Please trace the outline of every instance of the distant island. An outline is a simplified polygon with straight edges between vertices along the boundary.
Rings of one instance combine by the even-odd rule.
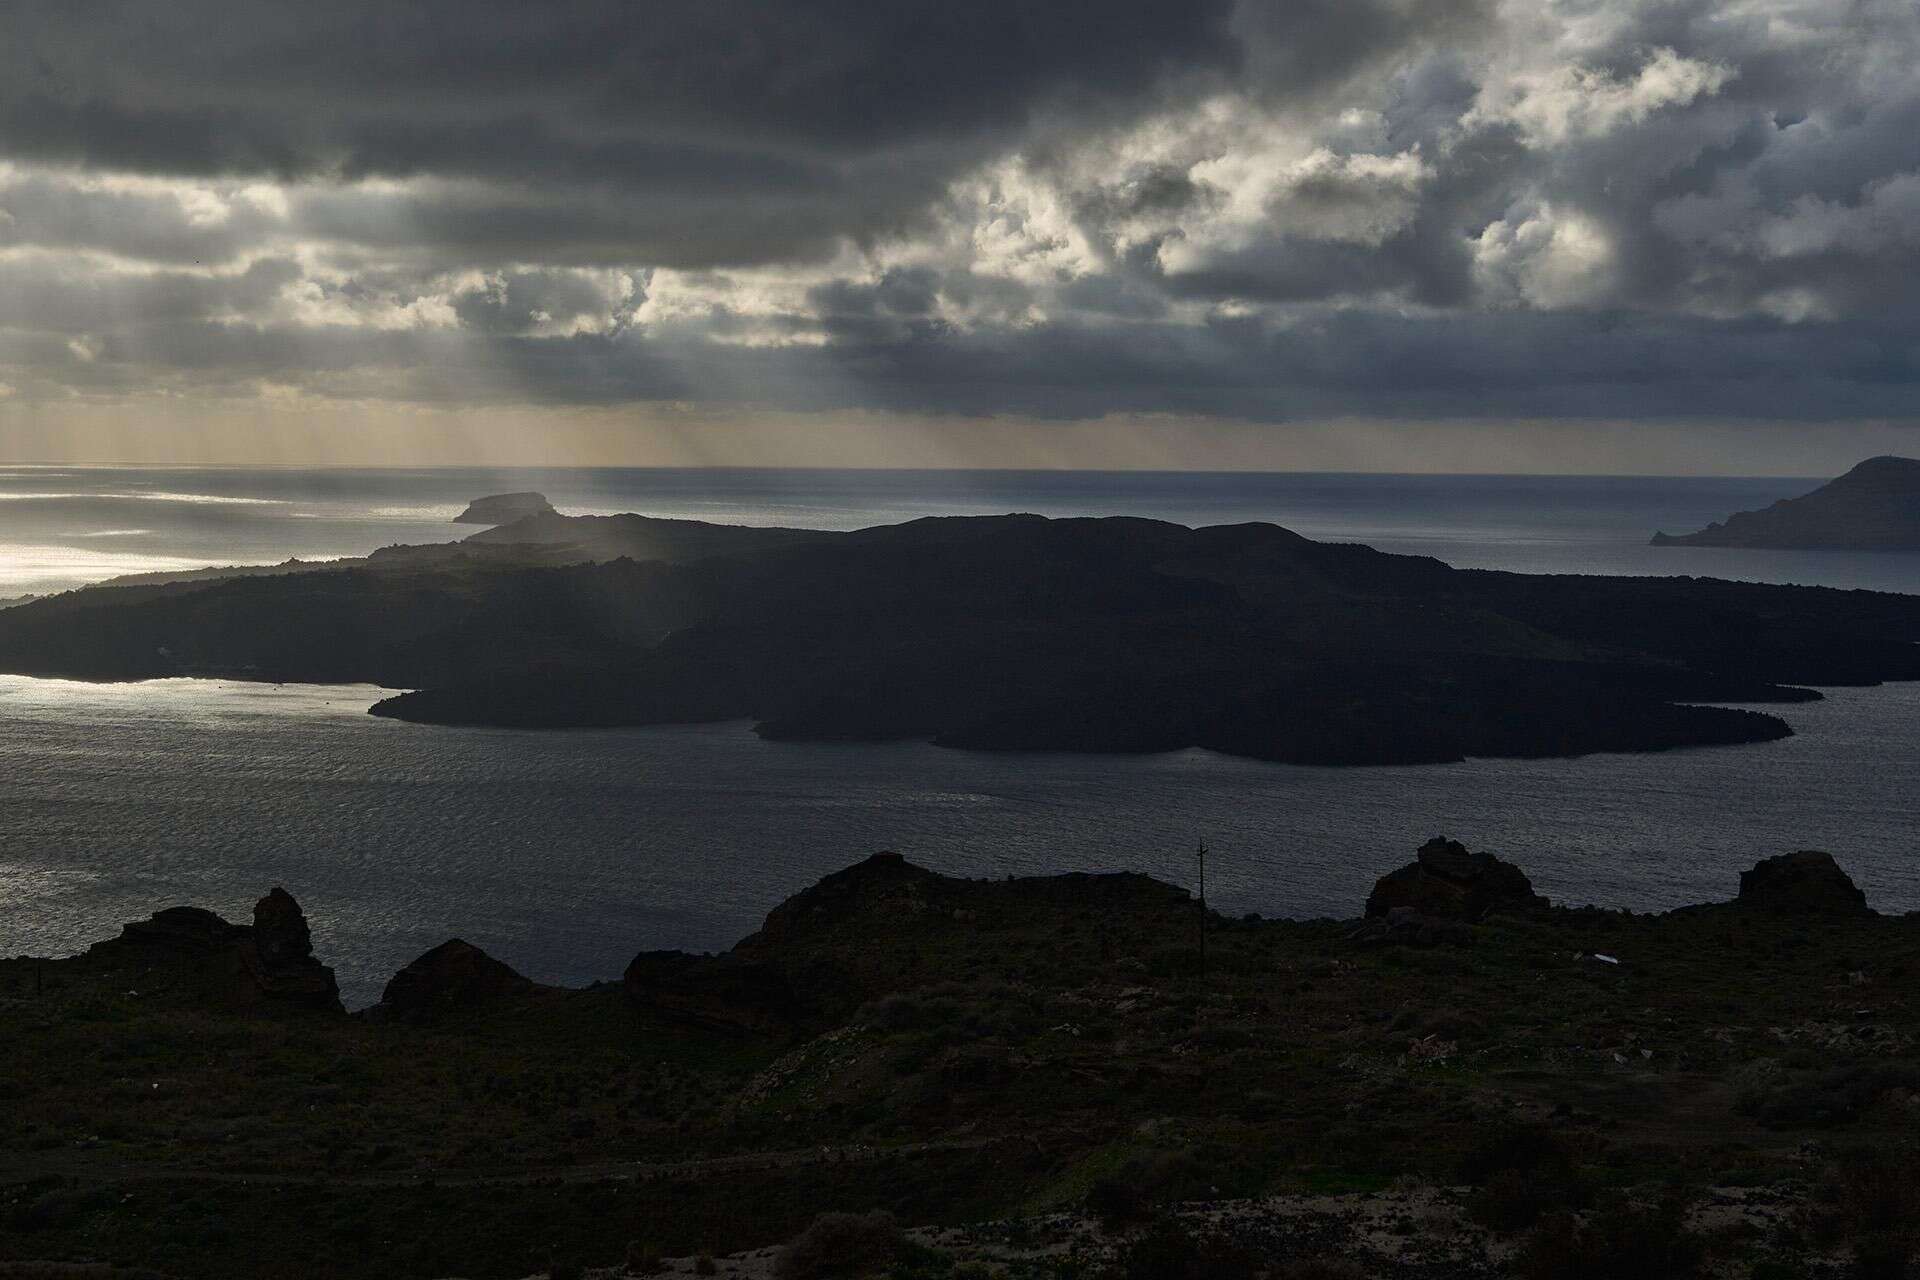
[[[482,524],[492,526],[504,525],[528,516],[551,513],[554,509],[546,497],[538,492],[515,492],[481,497],[473,500],[463,512],[454,518],[455,523]]]
[[[1436,560],[1314,541],[1268,523],[1194,529],[1149,519],[933,518],[842,533],[541,512],[451,545],[387,548],[361,560],[79,590],[0,612],[0,671],[109,681],[184,676],[381,685],[407,692],[376,705],[375,714],[411,721],[541,728],[753,720],[763,737],[802,740],[916,740],[976,750],[1150,752],[1196,747],[1275,761],[1335,765],[1448,762],[1472,756],[1557,756],[1767,741],[1793,732],[1780,717],[1705,703],[1792,703],[1820,697],[1807,687],[1920,678],[1920,597],[1679,578],[1561,577],[1455,570]]]
[[[1656,532],[1650,542],[1656,546],[1696,546],[1770,549],[1920,550],[1920,460],[1884,455],[1863,461],[1844,475],[1801,497],[1784,499],[1762,510],[1741,512],[1690,534],[1674,535]]]

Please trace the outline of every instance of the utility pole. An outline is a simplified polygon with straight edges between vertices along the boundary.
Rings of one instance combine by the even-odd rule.
[[[1198,931],[1199,953],[1199,977],[1204,984],[1206,976],[1206,930],[1207,916],[1205,872],[1207,849],[1203,839],[1197,847],[1199,878],[1199,918]]]

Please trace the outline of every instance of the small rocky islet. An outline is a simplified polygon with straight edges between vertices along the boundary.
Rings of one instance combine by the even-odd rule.
[[[761,929],[720,955],[640,951],[622,979],[571,990],[539,984],[458,938],[436,946],[395,974],[377,1006],[346,1014],[294,898],[275,888],[244,925],[192,907],[169,908],[68,960],[0,960],[0,1276],[26,1264],[105,1268],[27,1274],[323,1276],[650,1274],[807,1275],[1135,1277],[1156,1258],[1198,1260],[1209,1276],[1541,1276],[1627,1248],[1658,1250],[1673,1275],[1849,1275],[1859,1257],[1905,1239],[1874,1215],[1907,1195],[1920,1122],[1920,1016],[1910,996],[1920,965],[1920,917],[1877,915],[1830,855],[1801,850],[1758,860],[1730,900],[1651,916],[1550,904],[1514,863],[1439,837],[1379,881],[1356,921],[1233,920],[1204,910],[1185,889],[1136,874],[957,880],[884,852],[828,877],[773,909]],[[315,1243],[297,1260],[278,1252],[296,1222]],[[883,1259],[870,1273],[843,1269],[847,1257]]]

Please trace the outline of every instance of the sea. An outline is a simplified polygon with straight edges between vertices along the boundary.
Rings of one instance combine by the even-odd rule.
[[[1131,869],[1190,885],[1204,840],[1210,903],[1231,914],[1352,918],[1376,879],[1438,833],[1513,859],[1556,901],[1649,911],[1733,896],[1741,869],[1795,847],[1830,849],[1882,912],[1920,911],[1920,684],[1833,690],[1824,702],[1779,708],[1798,733],[1782,742],[1660,753],[1353,770],[1274,765],[1194,750],[1146,756],[964,753],[918,744],[764,743],[744,724],[537,732],[408,725],[364,714],[386,689],[183,680],[106,685],[0,675],[0,955],[68,955],[167,904],[203,904],[238,920],[276,883],[300,899],[350,1008],[372,1003],[397,968],[447,937],[463,937],[540,981],[577,985],[617,977],[638,949],[721,950],[754,929],[774,904],[825,874],[884,848],[944,873],[979,877]],[[1816,487],[1817,479],[789,470],[143,469],[0,467],[0,597],[46,594],[125,573],[364,554],[384,544],[452,541],[473,531],[451,519],[477,495],[533,488],[570,514],[640,513],[749,524],[844,529],[949,514],[1134,515],[1194,525],[1259,521],[1467,567],[1550,573],[1691,575],[1920,593],[1920,553],[1769,552],[1647,546],[1653,531],[1679,532]]]

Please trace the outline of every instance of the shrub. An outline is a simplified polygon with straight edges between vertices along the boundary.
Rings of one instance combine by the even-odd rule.
[[[1600,1210],[1584,1225],[1571,1213],[1561,1211],[1545,1216],[1514,1259],[1516,1272],[1524,1280],[1673,1280],[1694,1274],[1704,1252],[1699,1239],[1684,1227],[1684,1203],[1672,1198],[1651,1209],[1620,1200]]]
[[[956,999],[930,997],[923,994],[892,994],[867,1004],[855,1016],[855,1021],[882,1031],[893,1032],[925,1030],[935,1026],[954,1025],[962,1020],[963,1007]]]
[[[1515,1127],[1499,1131],[1462,1159],[1458,1172],[1460,1179],[1479,1186],[1468,1205],[1474,1219],[1497,1231],[1516,1231],[1531,1225],[1548,1209],[1584,1207],[1589,1198],[1589,1189],[1566,1146],[1547,1130],[1533,1127]]]
[[[1548,1130],[1537,1126],[1515,1125],[1497,1130],[1478,1146],[1462,1157],[1457,1170],[1460,1181],[1479,1185],[1496,1173],[1506,1170],[1529,1172],[1570,1168],[1572,1163],[1571,1155],[1557,1137]]]
[[[1216,1237],[1196,1237],[1174,1218],[1161,1218],[1137,1238],[1120,1256],[1117,1267],[1119,1280],[1251,1280],[1262,1272],[1259,1260],[1246,1249]]]
[[[1122,1176],[1097,1179],[1091,1186],[1085,1198],[1085,1208],[1108,1233],[1116,1233],[1142,1223],[1150,1217],[1150,1202],[1136,1183]]]
[[[1562,1198],[1554,1194],[1556,1189],[1518,1170],[1506,1169],[1494,1174],[1469,1199],[1469,1213],[1475,1221],[1497,1232],[1513,1232],[1533,1225],[1548,1208],[1563,1207]]]
[[[1014,1080],[1016,1073],[1006,1052],[987,1046],[969,1046],[950,1051],[939,1063],[935,1073],[937,1086],[948,1092],[970,1089],[976,1090],[1002,1087]]]
[[[906,1236],[889,1213],[878,1211],[866,1214],[830,1213],[818,1216],[809,1227],[781,1248],[775,1259],[774,1273],[778,1280],[824,1280],[829,1277],[859,1277],[883,1271],[906,1251]]]
[[[1282,1268],[1278,1273],[1277,1280],[1367,1280],[1367,1273],[1356,1264],[1343,1260],[1318,1259],[1297,1262]]]
[[[75,1188],[55,1188],[15,1207],[9,1217],[9,1224],[13,1229],[24,1232],[47,1230],[71,1230],[88,1217],[111,1203],[111,1197],[102,1189]]]
[[[1904,1232],[1881,1232],[1864,1236],[1854,1242],[1850,1250],[1850,1280],[1907,1280],[1913,1274],[1911,1267],[1915,1252],[1914,1243],[1910,1235]]]
[[[1094,1182],[1086,1197],[1086,1207],[1110,1233],[1125,1229],[1148,1220],[1155,1205],[1202,1198],[1211,1194],[1215,1176],[1197,1156],[1188,1151],[1160,1151],[1129,1159],[1116,1174]]]
[[[1890,1089],[1920,1087],[1920,1070],[1904,1064],[1880,1063],[1851,1065],[1827,1072],[1811,1080],[1799,1080],[1758,1086],[1741,1094],[1734,1109],[1770,1127],[1831,1126],[1850,1124]]]
[[[1827,1207],[1814,1211],[1811,1233],[1830,1244],[1843,1244],[1851,1262],[1850,1273],[1854,1280],[1904,1280],[1913,1273],[1912,1265],[1920,1248],[1920,1172],[1910,1155],[1903,1159],[1882,1151],[1835,1167],[1818,1191]]]

